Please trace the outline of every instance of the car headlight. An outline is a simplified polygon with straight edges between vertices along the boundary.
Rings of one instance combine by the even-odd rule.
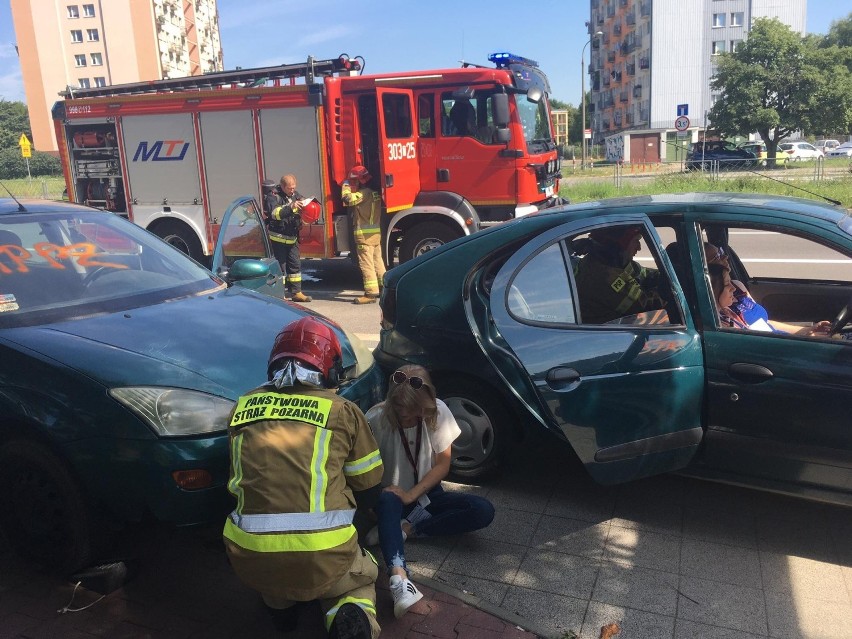
[[[158,436],[167,437],[187,436],[226,431],[229,414],[234,405],[233,401],[220,397],[196,391],[161,387],[123,387],[110,389],[109,394],[148,424]]]

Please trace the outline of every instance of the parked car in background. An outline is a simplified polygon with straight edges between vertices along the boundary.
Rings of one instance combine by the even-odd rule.
[[[809,143],[801,141],[795,142],[783,142],[778,145],[778,149],[786,153],[790,161],[798,161],[814,159],[823,157],[823,152]]]
[[[767,145],[762,142],[751,142],[749,143],[741,144],[739,148],[752,153],[757,157],[757,164],[760,166],[767,166],[767,161],[769,157],[767,151]],[[788,158],[787,154],[776,150],[776,166],[786,164]]]
[[[710,170],[717,161],[720,168],[733,169],[754,167],[757,161],[756,153],[741,148],[730,142],[715,140],[708,140],[692,143],[687,153],[685,165],[688,170]]]
[[[852,142],[844,142],[844,143],[831,150],[826,153],[826,159],[845,158],[852,158]]]
[[[675,470],[710,478],[852,506],[852,431],[849,420],[852,389],[852,219],[844,209],[797,198],[729,193],[692,193],[595,201],[531,215],[449,243],[387,272],[382,299],[383,326],[375,357],[387,372],[407,362],[428,367],[440,396],[452,410],[463,432],[453,445],[452,468],[457,475],[478,478],[510,459],[528,429],[542,427],[573,450],[595,481],[611,484]],[[601,290],[580,279],[595,234],[631,227],[641,233],[641,250],[634,259],[643,269],[656,269],[654,286],[665,304],[630,316],[615,299],[611,321],[600,323],[583,316],[590,304],[626,287],[622,272]],[[832,318],[830,336],[815,337],[724,328],[718,320],[718,310],[709,286],[703,244],[706,240],[726,250],[733,273],[775,320],[792,323],[809,332],[814,321]],[[785,259],[791,254],[800,259],[792,271]]]
[[[150,519],[182,525],[221,520],[233,505],[226,489],[228,474],[227,418],[235,399],[243,392],[264,382],[269,351],[280,328],[311,311],[282,300],[281,269],[272,254],[257,204],[250,198],[238,198],[223,216],[213,259],[214,274],[159,238],[115,214],[69,203],[1,198],[0,203],[0,481],[0,527],[14,548],[54,569],[69,572],[98,559],[103,533],[133,522]],[[368,349],[355,337],[328,320],[342,344],[345,379],[341,393],[366,409],[383,398],[383,378]]]
[[[836,148],[840,145],[840,141],[833,139],[826,139],[817,141],[814,146],[819,150],[823,152],[823,154],[827,156],[830,151]]]

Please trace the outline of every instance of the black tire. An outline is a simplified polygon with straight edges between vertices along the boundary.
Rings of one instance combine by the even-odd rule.
[[[499,401],[494,398],[494,393],[475,383],[463,380],[450,380],[442,384],[438,383],[437,394],[450,408],[462,432],[453,444],[451,473],[453,477],[463,480],[481,480],[495,475],[504,464],[504,451],[510,447],[506,440],[510,435],[507,419],[508,411]]]
[[[405,262],[462,236],[461,231],[456,231],[447,225],[433,221],[417,224],[405,231],[399,250],[398,257],[400,263]]]
[[[28,440],[13,440],[0,446],[0,527],[11,545],[18,553],[52,572],[68,574],[91,563],[93,555],[93,527],[89,507],[76,481],[62,460],[44,446]]]
[[[205,258],[200,242],[192,229],[182,222],[169,220],[162,222],[151,228],[153,232],[169,244],[185,253],[201,264],[205,264]]]

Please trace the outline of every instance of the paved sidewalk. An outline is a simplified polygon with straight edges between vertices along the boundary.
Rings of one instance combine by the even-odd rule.
[[[416,539],[405,545],[414,580],[426,596],[400,620],[394,619],[385,580],[379,583],[378,607],[383,639],[473,639],[491,637],[599,639],[602,626],[615,622],[622,628],[616,639],[852,639],[852,509],[839,508],[675,476],[658,477],[615,487],[594,485],[563,448],[546,441],[539,447],[528,441],[517,452],[515,466],[497,481],[478,487],[447,486],[483,494],[496,504],[496,521],[484,530],[454,538]],[[82,612],[58,614],[71,600],[73,584],[45,577],[22,565],[0,542],[0,638],[219,639],[268,638],[323,639],[319,615],[303,615],[297,633],[277,636],[258,597],[239,583],[227,563],[218,526],[197,530],[152,529],[139,546],[140,572],[123,587]],[[79,589],[72,606],[81,607],[97,600],[97,594]]]

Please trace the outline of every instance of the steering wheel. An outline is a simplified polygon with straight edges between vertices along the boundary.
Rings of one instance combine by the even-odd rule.
[[[88,288],[96,279],[109,272],[114,269],[104,266],[94,267],[94,270],[90,271],[83,279],[81,283],[84,289]]]
[[[837,315],[832,321],[829,328],[829,334],[833,335],[837,333],[846,325],[849,320],[850,313],[850,309],[852,309],[852,298],[850,298],[846,305],[839,311]]]

